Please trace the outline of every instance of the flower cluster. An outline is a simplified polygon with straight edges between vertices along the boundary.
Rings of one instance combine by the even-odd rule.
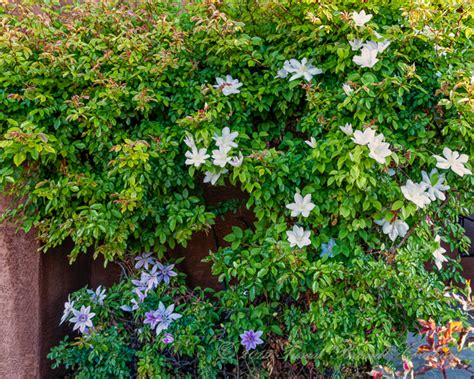
[[[384,40],[380,42],[368,41],[365,42],[360,39],[356,39],[349,41],[352,51],[361,51],[360,55],[353,56],[353,62],[362,67],[371,68],[379,61],[376,54],[383,53],[390,44],[390,40]],[[366,14],[365,9],[360,12],[352,12],[352,19],[357,27],[363,27],[366,23],[372,19],[373,15],[371,14]],[[376,39],[382,39],[381,35],[375,32]],[[350,91],[346,86],[345,92]]]
[[[315,205],[311,201],[311,194],[307,194],[304,198],[300,193],[295,193],[294,198],[294,203],[287,204],[286,207],[291,210],[291,217],[296,217],[301,216],[305,218],[309,216],[310,212],[314,209]],[[297,247],[302,248],[311,244],[310,236],[312,232],[306,231],[300,226],[294,225],[292,231],[288,231],[286,232],[288,239],[290,243],[290,247],[299,246]]]
[[[445,177],[433,169],[429,175],[422,170],[423,180],[419,183],[415,183],[410,179],[401,187],[401,191],[406,199],[414,203],[419,208],[423,208],[437,199],[443,200],[446,198],[444,192],[450,188],[445,183]],[[355,144],[368,147],[370,157],[380,164],[386,165],[386,158],[394,154],[382,133],[376,133],[375,129],[368,127],[363,130],[353,130],[352,123],[347,123],[340,127],[341,131],[352,139]],[[215,144],[218,148],[212,152],[213,165],[219,168],[218,172],[206,171],[204,181],[215,185],[221,174],[228,172],[224,167],[229,163],[234,166],[239,166],[243,159],[241,153],[239,157],[229,158],[228,154],[231,149],[238,147],[234,140],[239,134],[225,127],[220,136],[214,135]],[[376,41],[370,40],[365,41],[357,38],[349,41],[352,51],[360,51],[360,55],[353,57],[354,63],[361,67],[372,68],[379,60],[376,55],[384,52],[392,42],[373,31]],[[290,74],[289,81],[303,78],[309,82],[317,75],[323,74],[323,70],[312,65],[306,57],[301,60],[294,59],[286,60],[276,76],[278,78],[287,78]],[[464,165],[468,159],[467,155],[452,151],[448,148],[444,148],[442,157],[435,155],[438,168],[451,169],[460,176],[472,173]],[[383,231],[393,242],[399,237],[404,237],[408,233],[409,225],[404,221],[395,216],[390,219],[377,220],[376,224],[380,225]],[[294,197],[294,202],[286,206],[291,212],[291,217],[301,216],[305,219],[316,205],[311,202],[311,193],[303,197],[297,192]],[[292,229],[286,232],[287,237],[290,247],[302,248],[311,245],[311,231],[295,224]],[[205,148],[200,149],[196,148],[193,137],[187,137],[185,143],[192,149],[186,153],[186,164],[198,167],[205,163],[209,156]],[[220,89],[227,96],[231,94],[238,93],[242,83],[228,75],[225,80],[217,77],[217,83],[214,87]],[[363,11],[351,13],[351,18],[356,28],[363,28],[374,16]],[[336,241],[332,239],[326,244],[322,244],[322,256],[334,257],[333,250]],[[343,92],[348,96],[354,91],[348,83],[343,83]],[[318,142],[312,137],[304,142],[312,148],[316,148]],[[391,177],[396,172],[391,168]]]
[[[135,269],[141,269],[140,279],[133,279],[132,283],[135,287],[133,291],[137,298],[131,299],[132,305],[122,305],[121,309],[127,312],[132,312],[139,309],[140,305],[138,305],[144,301],[148,294],[148,292],[156,288],[160,283],[169,284],[171,279],[172,278],[178,275],[173,269],[175,264],[166,265],[159,262],[153,257],[153,253],[149,252],[136,257],[135,258]]]
[[[214,134],[213,138],[216,148],[212,152],[212,164],[216,167],[217,171],[205,171],[203,183],[208,183],[215,185],[221,176],[229,171],[225,167],[229,164],[229,165],[236,168],[242,165],[244,158],[241,152],[234,156],[229,155],[233,148],[239,147],[235,140],[238,136],[239,132],[232,132],[229,127],[224,127],[222,130],[220,135],[216,133]],[[187,136],[184,142],[187,146],[191,148],[191,151],[186,152],[186,156],[188,159],[184,162],[188,165],[192,165],[198,167],[206,163],[209,156],[206,148],[197,149],[193,136]]]
[[[164,330],[168,329],[172,322],[182,317],[179,313],[174,313],[174,309],[175,305],[173,303],[166,308],[162,302],[160,302],[158,308],[154,311],[146,312],[145,317],[144,324],[150,325],[151,329],[155,330],[157,336]],[[173,339],[172,335],[168,334],[165,337],[163,342],[167,344],[172,343]]]
[[[392,152],[389,148],[390,147],[389,143],[384,142],[384,135],[380,133],[381,134],[376,135],[375,130],[368,128],[363,131],[356,130],[353,134],[352,140],[359,145],[367,145],[369,149],[369,156],[376,161],[381,164],[385,164],[386,157],[390,156]],[[349,130],[344,131],[347,135]]]
[[[91,311],[91,307],[82,305],[80,309],[78,310],[74,308],[75,301],[71,301],[69,296],[67,301],[64,305],[64,309],[63,314],[61,318],[60,324],[67,320],[71,323],[73,323],[73,330],[79,330],[83,334],[87,334],[94,328],[92,320],[96,314]],[[100,293],[100,285],[98,289]],[[105,297],[104,294],[102,301]]]

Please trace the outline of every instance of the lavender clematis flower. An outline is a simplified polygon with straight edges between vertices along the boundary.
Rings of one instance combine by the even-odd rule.
[[[160,283],[162,281],[162,277],[159,270],[158,266],[155,264],[149,272],[142,273],[141,282],[145,285],[146,291],[156,288]]]
[[[317,142],[315,138],[313,137],[311,137],[310,140],[306,140],[305,143],[312,148],[315,148],[317,146]]]
[[[93,328],[92,318],[95,316],[95,313],[90,312],[90,306],[86,307],[84,306],[83,305],[79,311],[74,309],[73,310],[74,317],[73,317],[68,321],[75,324],[74,325],[73,330],[77,330],[78,328],[81,333],[85,333],[87,327],[88,328]]]
[[[328,243],[323,243],[321,246],[322,251],[320,255],[321,257],[325,257],[333,258],[334,256],[333,249],[336,245],[336,242],[334,238],[331,238]]]
[[[235,156],[233,157],[229,160],[229,164],[234,167],[236,167],[236,168],[241,166],[243,162],[244,158],[241,152],[240,151],[238,156]]]
[[[72,312],[74,308],[74,301],[72,301],[70,300],[70,296],[69,294],[67,302],[64,303],[64,310],[63,314],[61,318],[60,325],[67,319]]]
[[[162,302],[160,302],[158,309],[154,312],[156,317],[160,320],[156,326],[156,335],[159,335],[162,331],[167,329],[173,321],[178,319],[182,317],[181,315],[173,312],[176,305],[172,304],[166,308]]]
[[[162,340],[163,343],[166,344],[170,344],[174,342],[174,338],[170,333],[166,333]]]
[[[350,96],[353,92],[354,91],[350,85],[346,83],[344,83],[342,87],[344,92],[346,96]]]
[[[174,265],[175,264],[165,265],[161,264],[158,261],[154,267],[157,267],[158,274],[158,278],[159,282],[163,281],[164,283],[169,284],[171,276],[172,277],[178,276],[177,275],[177,273],[173,271]]]
[[[357,51],[361,49],[363,47],[364,43],[362,39],[354,39],[350,41],[349,42],[352,51]]]
[[[192,135],[187,135],[184,139],[183,143],[184,142],[190,149],[196,148],[196,145],[194,139]],[[152,254],[153,253],[147,253],[149,254],[148,256]],[[136,258],[135,258],[136,260],[138,259]]]
[[[339,126],[340,130],[345,134],[349,136],[353,135],[353,128],[351,123],[347,123],[343,126]]]
[[[229,152],[231,148],[227,146],[220,146],[219,149],[213,150],[212,152],[213,164],[220,167],[224,168],[231,158],[228,155]]]
[[[370,49],[366,47],[363,47],[361,51],[361,55],[353,57],[353,62],[362,67],[368,68],[372,68],[379,60],[377,57],[378,50]]]
[[[131,300],[132,306],[127,305],[123,305],[119,308],[126,312],[132,312],[139,309],[139,302],[135,299],[133,299]]]
[[[262,339],[259,337],[261,337],[263,333],[262,331],[258,331],[248,330],[241,334],[240,333],[241,343],[245,348],[248,351],[255,349],[257,346],[264,343]]]
[[[137,269],[139,269],[143,268],[147,270],[149,267],[149,265],[152,266],[156,263],[156,258],[152,257],[153,253],[149,252],[150,253],[145,253],[139,256],[135,257],[135,262],[136,260],[135,267]],[[194,140],[192,140],[192,143],[194,143]],[[191,143],[190,140],[189,143]]]
[[[286,78],[288,75],[288,71],[284,68],[283,68],[277,71],[276,79],[277,78]],[[285,61],[285,63],[286,65],[288,61]]]
[[[375,141],[370,143],[369,142],[368,148],[369,146],[369,157],[370,157],[375,160],[379,163],[381,164],[385,164],[385,159],[392,154],[389,143]]]
[[[90,296],[91,300],[95,303],[100,304],[98,305],[103,305],[103,304],[106,297],[105,291],[106,292],[105,288],[102,288],[102,286],[98,286],[96,290],[95,291],[91,290],[88,289],[87,292]]]
[[[364,132],[357,130],[353,132],[353,136],[352,138],[353,142],[359,145],[368,145],[369,143],[373,143],[375,142],[377,137],[376,136],[375,130],[370,128],[368,128],[363,131]]]
[[[145,317],[144,324],[149,324],[152,329],[154,329],[156,326],[161,320],[160,314],[155,311],[149,311],[145,313]]]

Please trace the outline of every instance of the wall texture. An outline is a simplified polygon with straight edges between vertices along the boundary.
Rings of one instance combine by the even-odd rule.
[[[0,309],[2,317],[0,319],[0,378],[17,379],[40,378],[40,362],[38,358],[40,354],[40,325],[41,321],[40,302],[40,256],[37,252],[38,245],[33,234],[16,233],[16,227],[8,223],[0,225]],[[6,205],[6,199],[0,199],[0,214]]]

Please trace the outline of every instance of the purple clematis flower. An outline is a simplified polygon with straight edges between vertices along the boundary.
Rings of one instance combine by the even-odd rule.
[[[161,321],[160,315],[156,312],[158,311],[149,311],[145,313],[145,317],[144,324],[149,324],[152,329],[154,329],[158,323],[159,322]]]
[[[263,340],[259,337],[261,337],[263,333],[262,331],[258,331],[256,332],[252,330],[248,330],[250,331],[246,331],[242,334],[240,334],[241,339],[241,343],[245,348],[248,352],[249,351],[256,348],[256,346],[263,343]]]
[[[155,264],[149,272],[142,273],[141,280],[142,284],[145,286],[146,290],[151,290],[157,287],[160,282],[162,281],[162,277],[158,267]]]
[[[174,265],[175,264],[165,265],[164,265],[159,262],[157,262],[153,268],[155,268],[156,267],[159,274],[158,279],[159,277],[159,282],[163,281],[164,283],[169,284],[171,276],[172,277],[178,276],[177,275],[177,273],[173,271]]]
[[[173,313],[175,305],[172,304],[166,308],[161,301],[158,308],[155,312],[155,316],[160,320],[156,326],[156,334],[158,335],[164,330],[168,328],[174,320],[176,320],[182,317],[181,314]]]
[[[100,304],[98,305],[103,305],[103,304],[106,297],[105,291],[106,292],[105,288],[102,288],[102,287],[100,284],[95,291],[88,289],[87,292],[90,296],[91,300],[95,303]]]
[[[149,252],[150,253],[145,253],[139,256],[135,257],[135,262],[136,260],[135,267],[137,269],[143,268],[147,270],[148,270],[150,264],[152,267],[156,262],[156,258],[152,257],[153,253]]]
[[[132,291],[138,296],[138,302],[142,303],[145,299],[147,296],[147,289],[137,288]]]
[[[120,308],[124,311],[128,312],[132,312],[138,309],[139,309],[139,302],[135,299],[133,299],[131,300],[132,306],[126,305],[122,305]]]
[[[95,316],[95,313],[90,312],[90,306],[86,307],[82,305],[80,311],[73,309],[72,311],[74,315],[68,322],[74,323],[73,331],[79,329],[80,333],[85,333],[86,330],[90,330],[87,328],[93,328],[92,318]]]
[[[163,343],[166,344],[170,344],[174,342],[174,338],[170,333],[166,333],[162,340]]]

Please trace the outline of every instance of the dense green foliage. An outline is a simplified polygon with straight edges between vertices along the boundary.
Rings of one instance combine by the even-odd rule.
[[[227,0],[222,3],[192,2],[185,7],[150,0],[136,6],[114,1],[68,7],[44,6],[39,14],[27,6],[8,6],[1,15],[0,56],[0,188],[14,200],[5,217],[18,220],[26,231],[35,226],[46,250],[70,237],[75,243],[71,261],[82,251],[104,256],[106,260],[121,260],[144,251],[154,251],[160,259],[177,244],[185,245],[196,231],[210,229],[228,204],[213,208],[204,201],[204,172],[220,173],[210,158],[200,167],[186,165],[186,139],[192,136],[199,148],[216,149],[214,136],[227,127],[238,134],[236,151],[243,153],[243,164],[222,175],[216,185],[236,186],[248,195],[247,206],[257,217],[249,229],[235,228],[226,238],[229,245],[211,253],[208,259],[226,289],[206,298],[200,291],[190,292],[180,284],[158,289],[147,300],[147,311],[172,298],[183,317],[174,323],[176,343],[167,348],[148,334],[138,349],[128,336],[135,334],[117,320],[120,302],[132,288],[128,278],[113,288],[104,308],[96,307],[97,333],[78,344],[67,341],[53,353],[58,361],[79,370],[79,376],[90,377],[89,370],[120,378],[138,359],[142,377],[160,377],[162,370],[178,375],[180,355],[194,357],[192,367],[181,372],[211,377],[251,360],[252,376],[289,371],[307,376],[310,370],[338,369],[378,364],[393,345],[402,350],[406,332],[414,329],[418,318],[446,321],[456,316],[443,292],[443,281],[458,277],[458,263],[452,258],[439,270],[425,270],[439,244],[434,239],[437,234],[453,249],[465,250],[469,243],[457,221],[459,214],[473,214],[473,176],[440,169],[450,187],[443,199],[419,208],[400,191],[407,181],[421,182],[421,171],[431,172],[445,148],[474,157],[472,33],[469,2],[439,1],[313,1]],[[368,147],[356,143],[339,128],[349,122],[355,131],[372,128],[390,144],[391,154],[381,163],[370,157]],[[348,42],[355,39],[391,42],[372,67],[361,67],[352,60],[357,53]],[[307,58],[323,72],[310,80],[276,77],[286,60]],[[292,203],[295,193],[311,194],[314,207],[308,217],[291,217],[286,205]],[[239,345],[239,334],[247,330],[262,330],[264,343],[249,355]],[[410,227],[405,236],[392,241],[374,221],[403,221]],[[286,234],[296,223],[312,233],[310,246],[291,247]],[[241,82],[240,92],[226,96],[214,83],[228,74]],[[363,9],[374,16],[365,26],[356,27],[350,13]],[[118,358],[117,364],[101,360],[101,352],[113,349]],[[133,315],[133,321],[141,323],[145,308]],[[332,241],[336,243],[331,254],[321,254]],[[221,342],[229,352],[219,353]],[[95,353],[80,349],[92,345]]]

